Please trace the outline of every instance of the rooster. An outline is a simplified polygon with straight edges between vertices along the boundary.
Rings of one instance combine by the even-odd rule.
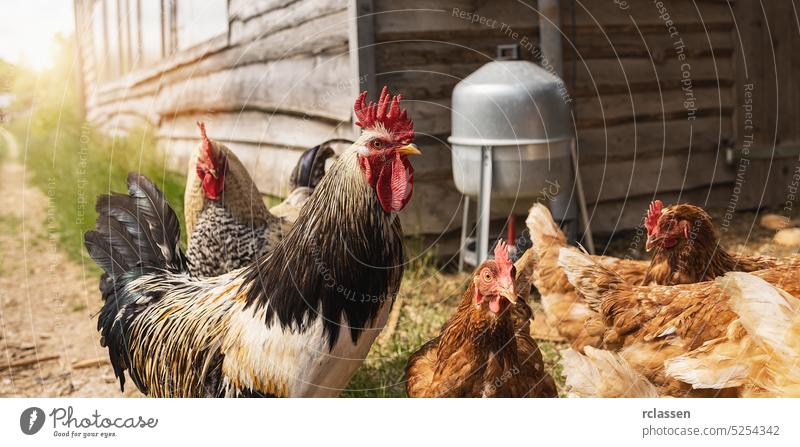
[[[325,160],[333,155],[333,151],[328,144],[320,145],[306,151],[301,157],[291,179],[292,192],[285,202],[279,205],[279,216],[267,209],[253,180],[238,157],[226,146],[207,137],[205,123],[198,123],[202,141],[194,155],[190,160],[184,199],[185,207],[184,213],[188,236],[187,256],[190,270],[193,274],[201,276],[217,276],[248,265],[274,248],[291,226],[299,210],[323,175]]]
[[[685,382],[697,389],[734,389],[739,397],[800,397],[800,370],[797,366],[797,356],[800,351],[800,300],[753,274],[734,272],[716,280],[730,297],[729,304],[739,318],[730,325],[726,336],[706,343],[694,351],[667,361],[666,372],[669,376]]]
[[[159,397],[336,396],[362,362],[386,320],[401,281],[403,270],[402,228],[396,214],[411,200],[414,172],[407,156],[421,153],[413,144],[413,123],[399,106],[400,97],[390,97],[385,86],[377,103],[365,103],[366,91],[357,97],[354,109],[363,134],[332,166],[298,216],[297,221],[273,250],[250,266],[215,277],[199,279],[188,274],[188,263],[179,248],[179,222],[159,190],[140,174],[128,176],[129,193],[99,196],[97,229],[85,235],[86,249],[108,278],[100,285],[105,303],[97,319],[102,345],[107,347],[115,374],[124,389],[126,371],[142,393]]]
[[[586,300],[592,310],[598,312],[606,329],[603,340],[607,347],[619,350],[619,354],[663,393],[670,395],[683,395],[692,391],[686,384],[666,376],[664,362],[700,348],[706,342],[725,336],[737,316],[730,305],[728,293],[715,281],[671,286],[635,286],[583,253],[564,248],[560,251],[559,263],[566,271],[569,281]],[[753,274],[793,295],[800,293],[797,271],[800,259],[781,266],[755,272]],[[694,392],[693,395],[716,395],[712,393]]]
[[[557,393],[553,378],[545,371],[541,354],[536,343],[529,334],[527,323],[532,313],[524,301],[519,301],[515,285],[515,266],[509,261],[506,244],[500,241],[495,248],[495,259],[486,261],[478,267],[455,314],[445,325],[440,336],[430,341],[409,358],[406,375],[408,397],[556,397]],[[520,315],[527,307],[527,318]]]

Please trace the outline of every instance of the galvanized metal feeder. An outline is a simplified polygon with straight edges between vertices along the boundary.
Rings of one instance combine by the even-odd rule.
[[[563,81],[534,63],[520,60],[496,60],[481,67],[457,84],[452,94],[452,134],[448,139],[452,147],[452,162],[455,185],[466,197],[461,241],[462,261],[476,266],[488,257],[489,244],[490,203],[511,213],[515,206],[529,207],[531,200],[556,186],[557,192],[549,204],[555,219],[575,219],[575,206],[569,203],[574,181],[571,153],[573,141],[569,106],[562,97]],[[478,200],[477,234],[476,250],[471,251],[466,248],[466,231],[469,209],[469,197]],[[498,48],[498,54],[509,48]]]

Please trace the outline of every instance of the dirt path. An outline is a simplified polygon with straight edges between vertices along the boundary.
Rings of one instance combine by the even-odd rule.
[[[24,185],[24,169],[10,158],[0,165],[0,397],[21,396],[77,396],[82,397],[121,396],[118,385],[108,362],[106,349],[100,346],[94,315],[99,309],[100,300],[95,274],[88,270],[85,275],[81,265],[66,256],[57,246],[56,235],[48,226],[48,197],[38,189]],[[136,395],[129,385],[125,395]]]

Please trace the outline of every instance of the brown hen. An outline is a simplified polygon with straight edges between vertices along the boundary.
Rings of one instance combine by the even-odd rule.
[[[530,307],[519,298],[515,285],[515,268],[508,259],[506,244],[500,242],[495,249],[495,260],[487,260],[478,267],[456,312],[445,325],[440,336],[430,341],[410,357],[406,373],[406,390],[409,397],[557,397],[557,391],[553,379],[545,370],[541,354],[536,343],[530,335],[528,327],[532,314]]]
[[[711,218],[702,208],[687,204],[679,204],[664,208],[661,201],[657,200],[651,203],[645,224],[648,234],[646,249],[649,251],[655,248],[651,262],[645,274],[643,284],[655,284],[664,285],[687,284],[710,280],[732,271],[750,272],[773,267],[781,263],[775,258],[756,255],[745,255],[727,252],[721,245],[715,226]]]
[[[800,371],[797,367],[797,354],[800,350],[800,299],[752,274],[734,272],[716,280],[730,297],[729,304],[739,317],[729,327],[724,337],[708,342],[691,352],[666,362],[666,371],[668,375],[692,385],[695,389],[733,389],[739,397],[800,397]]]
[[[599,341],[597,334],[591,327],[586,328],[586,323],[594,314],[588,307],[569,282],[564,271],[558,264],[559,249],[569,247],[566,237],[554,221],[550,212],[544,205],[537,203],[531,207],[526,222],[533,246],[528,252],[535,252],[539,259],[533,271],[533,284],[541,296],[541,301],[547,324],[551,327],[556,328],[559,334],[572,342],[573,347],[579,349],[586,345],[597,345]],[[593,256],[594,259],[620,274],[627,282],[640,283],[649,264],[647,261],[640,261],[603,256]]]
[[[684,382],[667,376],[664,367],[666,361],[700,348],[704,343],[726,336],[737,315],[730,306],[729,296],[717,281],[670,286],[637,286],[629,284],[621,277],[585,254],[564,248],[560,254],[559,263],[565,270],[570,282],[584,297],[591,308],[599,313],[606,328],[602,338],[607,347],[620,350],[620,355],[657,387],[662,394],[677,396],[689,394],[694,395],[721,395],[720,390],[694,390]],[[800,260],[794,259],[781,266],[755,272],[753,274],[793,295],[800,293],[799,273]]]
[[[664,208],[661,201],[657,200],[650,205],[645,222],[647,233],[646,249],[654,252],[650,262],[603,256],[592,256],[592,259],[618,274],[626,283],[664,285],[687,284],[710,280],[729,271],[753,271],[773,267],[785,262],[771,257],[731,254],[720,245],[718,234],[710,216],[701,207],[685,204],[679,204]],[[547,208],[540,204],[534,204],[530,211],[527,222],[534,248],[541,258],[534,275],[534,283],[541,295],[543,309],[549,325],[556,328],[560,334],[572,342],[572,347],[581,350],[585,345],[598,346],[600,334],[606,333],[606,329],[567,280],[565,273],[558,264],[559,250],[563,247],[569,247],[565,237],[553,220]]]

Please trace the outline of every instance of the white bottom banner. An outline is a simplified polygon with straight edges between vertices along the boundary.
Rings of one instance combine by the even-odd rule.
[[[508,400],[314,399],[262,400],[160,399],[0,399],[0,440],[3,446],[91,444],[142,446],[143,442],[211,445],[215,444],[302,445],[346,446],[361,445],[399,446],[420,445],[542,445],[547,442],[584,442],[596,445],[668,445],[688,441],[702,445],[800,445],[798,422],[800,399],[718,399],[714,400],[662,399],[563,399],[559,400],[529,399]]]

